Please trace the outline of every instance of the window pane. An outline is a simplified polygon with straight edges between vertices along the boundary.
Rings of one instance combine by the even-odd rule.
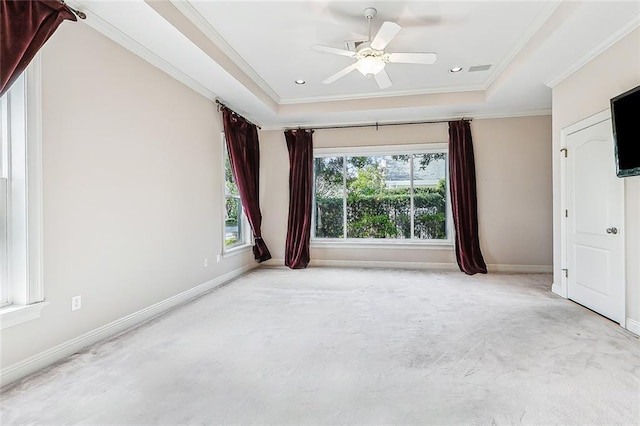
[[[242,237],[241,222],[242,207],[239,198],[231,196],[226,197],[225,216],[225,246],[228,247],[242,242],[243,241]]]
[[[367,157],[347,157],[347,238],[410,238],[411,234],[410,225],[410,189],[409,156],[371,156]]]
[[[8,155],[8,145],[9,141],[8,128],[8,116],[7,101],[8,95],[6,94],[0,98],[0,177],[5,178],[9,178],[8,163],[9,160]]]
[[[224,248],[230,248],[245,244],[245,230],[243,229],[245,225],[243,209],[239,195],[239,191],[234,178],[227,149],[225,144],[223,150],[224,150],[225,192],[225,209]]]
[[[8,217],[8,191],[10,186],[9,177],[9,149],[7,93],[0,98],[0,306],[7,304],[9,300],[8,292],[9,288],[8,283],[8,230],[9,226]]]
[[[239,195],[238,189],[233,176],[232,170],[226,148],[224,149],[225,156],[225,195]]]
[[[387,205],[387,212],[391,221],[395,225],[396,231],[395,238],[411,238],[411,227],[410,216],[411,206],[410,183],[410,155],[395,155],[385,157],[383,161],[386,193],[384,198]]]
[[[446,163],[447,159],[445,153],[430,153],[426,154],[414,154],[414,237],[421,239],[447,239],[446,214]]]
[[[315,236],[318,238],[343,238],[343,199],[344,195],[343,184],[343,157],[321,157],[315,159]]]
[[[7,197],[8,181],[4,178],[0,178],[0,306],[8,302],[8,269],[7,224],[7,203],[8,199]]]

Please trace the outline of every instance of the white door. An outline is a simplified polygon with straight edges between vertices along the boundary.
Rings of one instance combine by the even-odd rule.
[[[567,135],[568,156],[567,161],[567,250],[568,298],[597,312],[619,323],[623,323],[625,314],[624,299],[625,286],[623,221],[624,217],[624,180],[616,177],[613,149],[611,119],[606,120]]]

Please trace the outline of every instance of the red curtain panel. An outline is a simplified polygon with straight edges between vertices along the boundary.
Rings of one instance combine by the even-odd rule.
[[[486,265],[481,252],[478,231],[476,183],[474,153],[469,121],[449,121],[449,164],[451,203],[455,230],[455,246],[457,262],[462,272],[471,275],[478,273],[487,273]]]
[[[290,166],[289,181],[289,204],[288,223],[285,252],[285,265],[292,269],[299,269],[306,268],[310,260],[310,238],[312,207],[313,152],[312,136],[313,130],[285,130],[285,137],[289,155]]]
[[[76,16],[63,4],[55,0],[0,0],[0,96],[7,92],[12,84],[26,68],[36,54],[63,21],[68,20],[77,21]]]
[[[233,173],[238,189],[243,208],[252,229],[255,243],[253,249],[254,257],[259,263],[271,259],[271,255],[261,233],[261,227],[262,217],[259,204],[259,187],[260,153],[257,127],[226,108],[222,108],[223,123],[227,148]]]

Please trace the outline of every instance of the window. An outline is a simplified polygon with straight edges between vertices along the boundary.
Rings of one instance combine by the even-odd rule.
[[[8,93],[0,99],[0,307],[8,305],[10,299],[8,285],[8,227],[9,191],[10,165],[9,158],[10,152],[8,128]]]
[[[37,55],[27,70],[0,99],[0,321],[0,328],[4,328],[39,316],[40,309],[45,305],[44,300],[42,281],[42,257],[41,172],[39,59]]]
[[[445,144],[414,147],[390,147],[367,152],[343,152],[316,150],[314,161],[315,184],[314,239],[344,239],[400,241],[411,242],[450,242],[450,209],[448,204],[447,153]]]
[[[224,220],[224,245],[223,252],[233,248],[246,245],[247,243],[247,222],[243,210],[238,189],[233,174],[223,134],[224,168],[225,185]]]

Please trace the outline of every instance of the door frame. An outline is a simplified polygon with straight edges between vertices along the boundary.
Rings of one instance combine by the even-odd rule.
[[[561,249],[561,269],[566,269],[568,264],[568,227],[567,218],[564,213],[568,208],[568,193],[567,189],[568,181],[567,169],[568,165],[563,151],[567,149],[567,140],[568,136],[579,131],[595,125],[612,118],[610,109],[607,109],[561,129],[560,138],[560,162],[561,166],[560,175],[560,189],[561,207],[560,211],[561,217],[560,225]],[[626,268],[626,244],[623,244],[623,275],[625,278],[622,297],[623,313],[620,324],[624,329],[626,326],[627,297]],[[563,272],[561,275],[561,285],[552,287],[552,291],[562,297],[568,300],[568,278]],[[626,219],[625,200],[623,196],[622,214],[623,224],[626,224]],[[622,178],[623,193],[626,193],[625,180]]]

